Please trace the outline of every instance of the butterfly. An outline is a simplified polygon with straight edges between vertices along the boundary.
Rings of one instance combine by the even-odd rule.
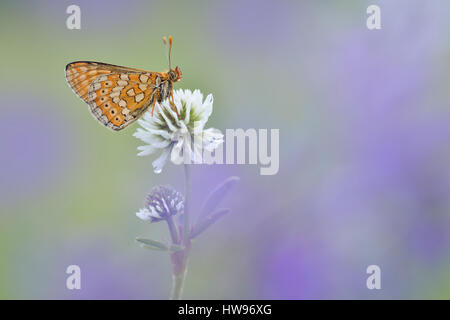
[[[171,68],[171,52],[173,39],[171,35],[168,42],[166,36],[162,39],[166,47],[169,70],[164,72],[155,72],[92,61],[78,61],[67,64],[65,71],[66,80],[71,88],[83,101],[87,103],[92,114],[100,123],[109,128],[117,131],[123,129],[138,119],[151,106],[153,113],[156,102],[160,103],[167,99],[176,113],[178,113],[173,97],[173,83],[181,80],[182,73],[179,67]]]

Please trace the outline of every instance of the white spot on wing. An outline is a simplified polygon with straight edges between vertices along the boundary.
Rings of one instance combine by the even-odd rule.
[[[149,77],[147,75],[143,74],[139,76],[139,78],[141,82],[146,83],[148,81]]]
[[[144,98],[144,93],[141,93],[135,96],[135,101],[138,102],[142,101]]]

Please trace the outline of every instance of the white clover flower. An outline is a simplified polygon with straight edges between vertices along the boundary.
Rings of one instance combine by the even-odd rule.
[[[144,221],[157,222],[162,220],[166,220],[168,217],[183,213],[184,207],[184,196],[173,188],[169,186],[158,186],[153,188],[149,194],[147,195],[144,208],[140,209],[136,214],[137,217]]]
[[[151,110],[147,111],[138,122],[141,126],[133,135],[147,144],[143,146],[138,147],[139,152],[137,156],[146,156],[157,152],[162,151],[160,155],[153,163],[154,173],[160,173],[168,158],[169,154],[172,162],[176,164],[185,163],[201,163],[204,150],[211,152],[215,150],[219,145],[223,143],[223,134],[218,130],[213,128],[203,129],[213,109],[213,97],[210,93],[203,102],[203,94],[198,90],[193,91],[189,90],[178,89],[174,91],[174,102],[179,115],[174,110],[167,99],[161,105],[156,103],[153,117]]]

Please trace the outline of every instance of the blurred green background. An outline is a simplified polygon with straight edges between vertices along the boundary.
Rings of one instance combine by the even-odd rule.
[[[148,225],[135,217],[149,190],[157,184],[170,184],[183,191],[183,172],[180,166],[168,165],[160,175],[153,174],[150,157],[136,157],[139,141],[132,136],[137,125],[117,133],[102,128],[90,115],[87,106],[68,88],[64,76],[64,65],[75,60],[91,60],[156,71],[167,69],[161,36],[174,35],[173,62],[183,70],[183,79],[176,86],[214,94],[214,111],[207,125],[217,128],[280,128],[280,172],[273,176],[259,176],[259,167],[250,165],[199,166],[193,169],[195,208],[214,185],[230,175],[240,176],[241,182],[223,203],[234,211],[194,242],[184,297],[194,299],[281,299],[338,298],[345,299],[450,298],[449,143],[450,134],[449,83],[450,66],[449,3],[443,0],[339,1],[50,1],[2,1],[0,5],[0,103],[2,124],[0,190],[0,299],[166,299],[170,291],[170,264],[167,255],[141,249],[134,241],[135,237],[168,238],[166,227],[161,224]],[[366,28],[366,8],[373,3],[381,5],[382,30],[370,31]],[[66,290],[66,266],[78,264],[82,271],[82,290]],[[382,269],[382,290],[366,289],[366,268],[373,263]],[[73,3],[81,7],[81,30],[66,29],[66,8]]]

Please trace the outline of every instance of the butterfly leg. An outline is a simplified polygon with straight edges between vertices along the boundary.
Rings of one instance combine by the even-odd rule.
[[[172,107],[172,108],[176,113],[178,117],[180,116],[177,109],[175,105],[173,94],[173,90],[171,90],[170,95],[169,101]]]
[[[156,104],[156,99],[154,99],[152,103],[152,108],[151,110],[152,114],[152,118],[154,114],[155,102]]]

